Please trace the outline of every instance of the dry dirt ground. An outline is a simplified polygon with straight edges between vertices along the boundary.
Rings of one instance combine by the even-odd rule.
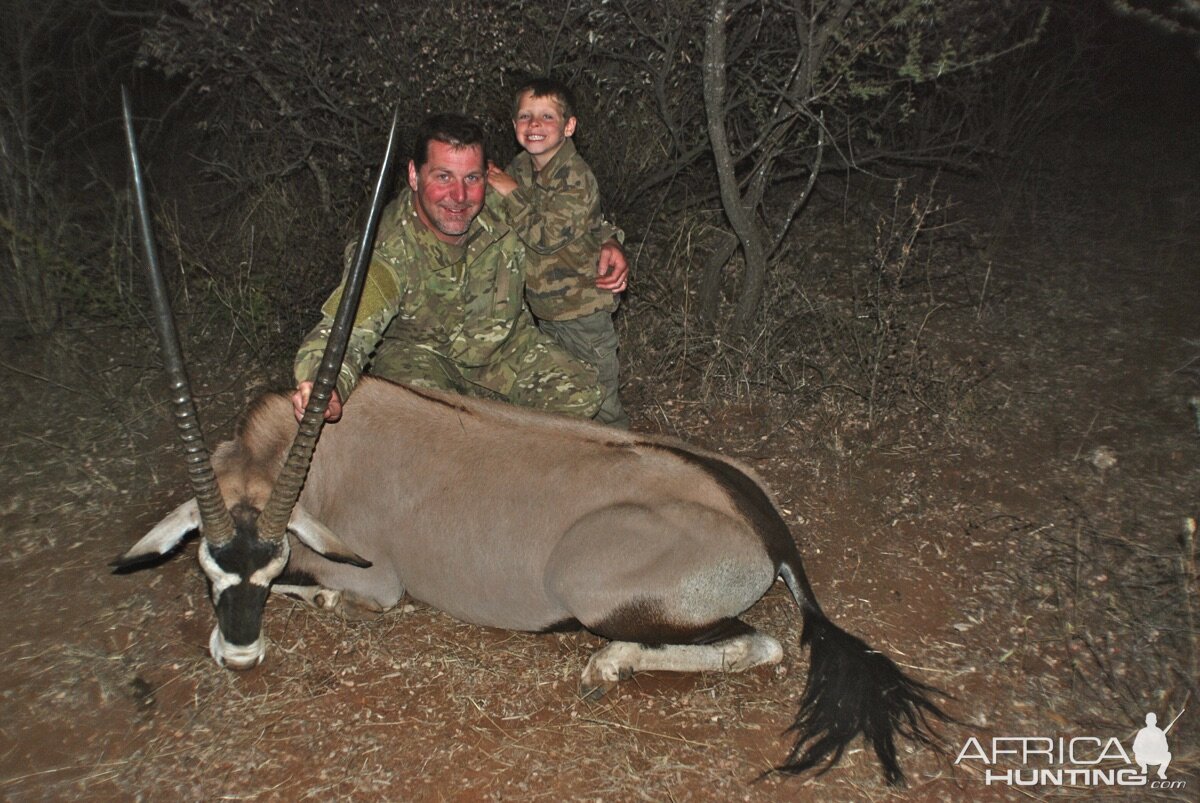
[[[632,387],[636,428],[674,433],[747,461],[770,482],[804,552],[818,596],[835,619],[951,695],[945,753],[903,747],[909,787],[891,791],[861,744],[824,776],[755,778],[783,757],[807,665],[794,606],[778,587],[748,614],[748,622],[781,638],[787,653],[780,667],[734,676],[636,676],[598,704],[579,701],[575,682],[599,639],[583,634],[529,635],[467,626],[417,602],[371,621],[347,621],[273,598],[265,618],[270,650],[262,667],[239,675],[217,668],[205,652],[212,616],[192,544],[157,568],[117,577],[105,565],[187,495],[153,366],[140,366],[149,334],[117,327],[60,333],[49,346],[10,336],[0,359],[5,427],[0,439],[0,799],[509,800],[958,800],[1112,796],[1110,789],[986,786],[981,760],[955,761],[967,739],[1018,736],[1118,738],[1127,750],[1147,711],[1163,724],[1187,708],[1171,732],[1173,789],[1131,791],[1133,798],[1194,799],[1199,791],[1195,556],[1181,536],[1184,518],[1200,513],[1200,436],[1189,398],[1200,393],[1197,250],[1200,245],[1200,150],[1164,159],[1164,139],[1115,138],[1095,128],[1063,139],[999,177],[957,187],[958,215],[971,232],[968,302],[939,308],[921,332],[941,369],[976,377],[948,404],[887,422],[869,437],[826,404],[782,412],[767,401],[705,406],[684,388]],[[256,382],[234,359],[192,368],[208,433],[225,434]]]

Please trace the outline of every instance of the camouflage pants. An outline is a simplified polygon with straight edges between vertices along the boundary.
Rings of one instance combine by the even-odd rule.
[[[550,336],[571,355],[597,368],[599,383],[604,395],[594,420],[622,429],[629,429],[629,419],[622,407],[618,394],[619,384],[618,341],[610,312],[601,310],[575,319],[555,321],[543,320],[538,323],[541,330]]]
[[[386,338],[381,342],[366,371],[371,374],[418,387],[446,390],[469,396],[502,400],[520,406],[585,418],[594,418],[603,396],[593,368],[574,359],[533,327],[529,327],[506,346],[496,361],[484,366],[464,366],[430,349],[404,341]]]

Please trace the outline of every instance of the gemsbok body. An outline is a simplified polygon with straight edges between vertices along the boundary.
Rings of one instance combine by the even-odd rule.
[[[250,407],[232,440],[218,446],[210,462],[194,421],[181,364],[173,370],[168,337],[162,336],[196,497],[179,506],[115,563],[126,569],[173,550],[191,531],[201,530],[200,563],[210,583],[217,623],[209,643],[213,658],[232,669],[256,666],[266,654],[261,618],[270,589],[299,596],[322,608],[350,605],[383,612],[407,595],[471,623],[530,632],[582,627],[611,641],[592,656],[583,673],[581,691],[591,698],[637,670],[738,671],[782,660],[781,644],[738,618],[782,578],[798,606],[811,656],[807,685],[793,726],[798,741],[779,770],[797,773],[838,758],[859,733],[870,741],[891,784],[902,780],[894,742],[896,733],[931,744],[927,719],[946,717],[931,700],[932,689],[905,676],[895,663],[831,622],[816,601],[794,539],[763,483],[745,465],[672,439],[632,433],[494,402],[417,389],[365,377],[345,405],[342,420],[321,430],[321,419],[341,358],[337,322],[299,432],[289,397],[268,393]],[[370,222],[346,286],[353,289],[373,237]],[[125,113],[136,182],[140,181],[129,111]],[[156,262],[146,214],[147,264]],[[372,210],[376,212],[389,161],[386,157]]]

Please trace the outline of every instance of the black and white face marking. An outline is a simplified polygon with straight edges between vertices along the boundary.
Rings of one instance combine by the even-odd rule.
[[[248,669],[261,662],[265,654],[265,646],[262,636],[262,616],[271,583],[284,571],[290,555],[290,546],[286,537],[278,542],[265,541],[259,538],[253,526],[241,526],[245,518],[235,512],[237,535],[228,543],[213,550],[207,541],[202,541],[198,554],[200,564],[210,583],[210,594],[217,617],[217,624],[210,637],[209,647],[211,656],[221,665],[236,669]]]

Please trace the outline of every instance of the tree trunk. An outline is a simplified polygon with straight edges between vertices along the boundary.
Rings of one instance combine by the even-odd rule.
[[[726,75],[726,0],[712,0],[705,39],[704,62],[704,97],[708,133],[718,174],[720,193],[723,209],[742,249],[744,258],[744,281],[738,296],[732,325],[735,333],[744,333],[753,322],[760,304],[766,273],[766,253],[761,232],[754,219],[753,205],[746,204],[740,192],[726,130],[725,107]],[[706,271],[705,280],[719,281],[719,271]],[[702,287],[702,296],[716,297],[715,289]]]
[[[732,257],[739,245],[739,241],[734,235],[721,231],[721,238],[705,261],[701,273],[699,293],[701,319],[708,325],[715,325],[718,315],[721,296],[721,282],[722,270]]]

